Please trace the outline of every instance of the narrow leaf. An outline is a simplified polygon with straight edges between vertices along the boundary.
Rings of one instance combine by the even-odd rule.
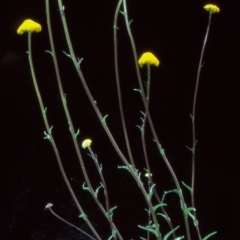
[[[180,226],[177,226],[177,227],[173,229],[168,233],[164,236],[163,240],[167,240],[169,236],[173,234]]]
[[[201,240],[205,240],[209,239],[209,238],[217,233],[217,231],[216,231],[214,232],[213,232],[209,234],[205,237]]]

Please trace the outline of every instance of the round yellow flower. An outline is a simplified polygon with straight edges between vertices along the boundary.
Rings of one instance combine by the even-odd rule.
[[[204,6],[204,9],[208,11],[209,11],[213,12],[211,13],[220,12],[220,10],[216,5],[208,4]]]
[[[141,67],[145,64],[153,65],[158,66],[160,62],[159,61],[151,52],[147,52],[143,54],[142,55],[139,60],[138,63],[140,66]]]
[[[87,139],[82,142],[82,146],[84,149],[88,147],[90,147],[90,146],[92,142],[92,140],[88,139]]]
[[[41,25],[37,23],[30,19],[28,19],[24,21],[17,30],[18,35],[19,34],[23,34],[25,32],[40,32],[42,29]]]
[[[149,172],[147,172],[145,175],[145,177],[149,178],[153,175]]]

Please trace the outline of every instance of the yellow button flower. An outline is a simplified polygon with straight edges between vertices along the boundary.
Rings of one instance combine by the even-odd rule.
[[[92,140],[88,139],[87,139],[82,142],[82,146],[84,149],[88,147],[90,147],[90,146],[92,142]]]
[[[40,32],[42,29],[41,25],[37,23],[30,19],[28,19],[24,21],[17,30],[18,35],[19,34],[23,34],[25,32]]]
[[[145,177],[149,178],[153,175],[149,172],[145,174]]]
[[[212,13],[219,12],[220,12],[220,10],[216,5],[208,4],[204,6],[204,10],[205,8],[207,11],[211,11]]]
[[[141,67],[145,64],[153,65],[158,66],[160,62],[159,61],[151,52],[147,52],[143,54],[142,55],[140,59],[139,59],[138,63],[140,66]]]

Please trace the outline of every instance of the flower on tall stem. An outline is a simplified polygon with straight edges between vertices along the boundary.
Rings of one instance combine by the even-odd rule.
[[[157,67],[159,64],[160,63],[158,59],[150,52],[147,52],[143,53],[138,62],[138,65],[139,63],[140,67],[143,67],[144,64],[155,65]]]
[[[210,4],[208,4],[204,6],[204,9],[211,12],[211,13],[220,12],[220,10],[216,5]]]
[[[88,139],[87,139],[82,142],[82,146],[84,149],[88,147],[90,147],[90,146],[92,142],[92,140]]]
[[[17,30],[17,33],[21,35],[25,32],[40,32],[42,29],[41,25],[34,21],[30,19],[28,19],[24,21]]]

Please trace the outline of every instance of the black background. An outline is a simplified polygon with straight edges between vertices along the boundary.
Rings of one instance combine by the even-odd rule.
[[[59,149],[66,172],[79,199],[89,218],[103,239],[108,239],[110,231],[107,224],[88,193],[82,190],[83,178],[70,136],[66,119],[63,112],[51,58],[45,51],[50,49],[47,31],[44,1],[9,1],[3,0],[0,4],[1,34],[0,43],[1,117],[1,156],[1,224],[2,230],[1,239],[88,239],[61,222],[43,209],[48,202],[54,203],[53,209],[64,218],[89,232],[88,228],[81,219],[61,176],[53,151],[49,142],[43,139],[44,126],[31,78],[27,56],[27,34],[17,35],[16,30],[23,20],[30,18],[42,24],[42,33],[33,34],[33,58],[37,77],[44,103],[48,108],[49,123],[54,126],[53,134]],[[239,208],[238,196],[239,166],[239,95],[239,20],[236,6],[227,1],[217,1],[221,13],[212,15],[212,23],[203,62],[197,103],[196,126],[198,142],[196,160],[196,204],[200,227],[203,237],[214,230],[219,232],[213,239],[236,239]],[[180,181],[190,183],[191,175],[191,155],[185,146],[191,146],[191,122],[190,118],[197,68],[208,19],[208,14],[203,8],[205,1],[133,1],[128,1],[129,16],[139,56],[146,51],[151,51],[162,61],[158,68],[152,66],[152,85],[150,109],[160,141]],[[122,163],[104,132],[87,98],[70,59],[63,55],[62,51],[68,52],[58,11],[57,1],[51,1],[51,9],[53,29],[64,89],[75,128],[80,128],[79,142],[90,137],[93,141],[93,149],[98,155],[109,189],[111,206],[119,205],[114,215],[114,219],[125,239],[135,239],[145,235],[142,230],[137,228],[137,224],[146,225],[147,214],[145,210],[146,205],[137,186],[126,171],[117,169]],[[120,147],[126,153],[118,108],[114,68],[113,41],[113,17],[117,1],[77,1],[72,0],[63,2],[66,8],[66,15],[74,48],[77,56],[84,59],[81,67],[91,91],[103,115],[109,114],[107,121],[108,125]],[[140,123],[140,112],[143,108],[140,95],[132,90],[138,87],[130,43],[127,35],[123,17],[119,16],[119,62],[123,99],[130,137],[137,168],[143,173],[144,164],[139,131],[135,126]],[[155,147],[149,130],[147,127],[147,144],[151,161],[152,171],[160,196],[165,191],[174,188],[173,181]],[[185,234],[177,196],[172,195],[167,198],[168,208],[175,226],[180,225],[179,235]],[[87,169],[95,187],[100,183],[93,164],[86,151],[82,151]],[[146,68],[142,68],[141,72],[144,79]],[[193,240],[197,238],[193,230]]]

